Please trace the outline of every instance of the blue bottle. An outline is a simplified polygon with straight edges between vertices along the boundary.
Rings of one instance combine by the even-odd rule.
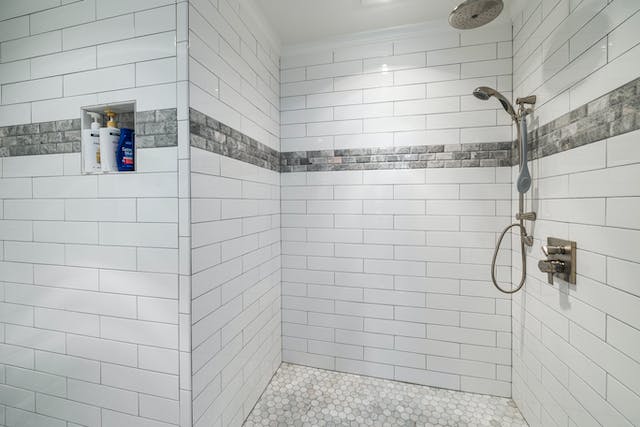
[[[134,158],[134,132],[132,129],[122,128],[120,130],[120,137],[116,154],[116,158],[118,171],[135,171]]]

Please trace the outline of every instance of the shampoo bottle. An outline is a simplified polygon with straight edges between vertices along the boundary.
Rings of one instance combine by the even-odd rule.
[[[100,117],[99,113],[89,112],[86,114],[90,115],[93,120],[90,129],[83,129],[82,134],[83,169],[85,173],[97,173],[101,171],[100,156],[100,144],[99,131],[100,125],[99,121]]]
[[[102,172],[112,172],[118,170],[116,159],[116,153],[120,136],[120,130],[116,127],[115,116],[117,114],[110,110],[106,110],[105,113],[109,119],[107,123],[107,127],[103,127],[99,129],[100,149],[100,160]]]
[[[135,171],[134,162],[134,132],[132,129],[122,128],[120,131],[120,137],[116,157],[117,165],[119,171]]]

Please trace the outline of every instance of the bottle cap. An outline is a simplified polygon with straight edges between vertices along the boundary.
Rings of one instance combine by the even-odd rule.
[[[109,109],[108,109],[104,111],[109,120],[107,122],[107,127],[111,127],[115,128],[116,126],[116,120],[115,122],[116,113]]]
[[[87,113],[93,120],[93,122],[91,124],[91,129],[94,130],[98,130],[100,126],[99,118],[100,119],[101,118],[100,114],[93,112],[87,112]]]

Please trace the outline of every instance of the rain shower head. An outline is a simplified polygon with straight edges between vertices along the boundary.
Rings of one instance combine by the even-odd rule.
[[[477,88],[473,91],[473,95],[477,98],[481,100],[485,101],[489,99],[493,96],[497,98],[502,106],[509,115],[517,122],[517,115],[514,108],[508,100],[500,93],[496,90],[489,87],[482,86]]]
[[[449,22],[451,26],[457,29],[473,29],[486,24],[494,20],[501,12],[504,6],[502,0],[466,0],[455,8],[449,15]]]

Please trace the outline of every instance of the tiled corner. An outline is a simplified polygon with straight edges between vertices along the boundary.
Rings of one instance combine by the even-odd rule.
[[[280,171],[280,154],[272,148],[227,125],[220,122],[194,109],[190,109],[190,134],[191,146],[264,168],[274,171]]]

